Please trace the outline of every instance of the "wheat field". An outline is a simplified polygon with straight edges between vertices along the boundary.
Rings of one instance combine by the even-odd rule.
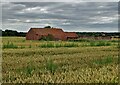
[[[26,41],[24,37],[3,37],[2,40],[2,82],[5,83],[118,83],[118,42],[116,41],[102,41],[108,43],[106,44],[100,43],[96,45],[97,44],[89,44],[92,42],[81,41],[77,42],[65,41],[35,41],[27,40]],[[94,43],[98,42],[99,41],[94,41]]]

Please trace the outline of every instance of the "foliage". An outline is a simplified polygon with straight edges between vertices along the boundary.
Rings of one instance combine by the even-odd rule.
[[[78,47],[78,44],[74,43],[66,43],[62,46],[65,47]]]
[[[26,35],[26,33],[24,32],[18,32],[15,30],[10,30],[6,29],[5,31],[1,30],[0,31],[1,33],[2,31],[2,36],[18,36],[25,37]],[[102,32],[75,32],[79,35],[77,36],[102,36]],[[107,36],[119,36],[119,32],[115,32],[113,33],[103,33]],[[50,26],[45,26],[47,27],[43,27],[46,28],[53,28]]]
[[[48,36],[41,36],[43,37],[39,40],[48,41],[53,41],[54,40],[54,36],[50,34],[46,35]]]
[[[93,61],[95,64],[103,65],[104,64],[108,64],[113,62],[113,57],[109,56],[107,57],[98,59]]]
[[[29,48],[32,48],[31,44],[30,46],[29,44]]]
[[[77,36],[96,36],[94,37],[102,36],[102,34],[105,34],[107,36],[119,36],[119,32],[108,33],[106,32],[102,33],[104,32],[75,32],[79,35]]]
[[[86,45],[90,43],[91,42],[78,42],[58,41],[35,41],[29,40],[31,41],[21,42],[26,38],[22,37],[3,37],[3,45],[7,43],[8,41],[13,43],[19,47],[21,46],[25,46],[25,49],[4,49],[2,52],[2,68],[3,66],[2,70],[2,82],[5,83],[109,83],[118,83],[118,66],[119,68],[118,59],[118,54],[119,52],[117,47],[115,46],[118,46],[116,42],[106,41],[108,42],[112,44],[113,45],[107,46],[87,46],[83,47],[81,46],[85,43]],[[39,45],[42,45],[47,43],[54,43],[55,47],[51,48],[46,47],[40,48]],[[67,44],[71,44],[73,43],[79,45],[78,47],[70,47],[72,48],[66,47],[61,47]],[[32,47],[30,50],[29,47],[30,43]],[[93,41],[97,43],[99,41]],[[29,62],[34,62],[32,63]]]
[[[113,42],[120,43],[120,40],[111,40],[111,42]]]
[[[19,47],[22,49],[23,49],[26,47],[24,46]]]
[[[88,45],[93,46],[110,46],[111,44],[111,43],[104,41],[99,41],[97,42],[90,42],[90,44]]]
[[[83,44],[83,46],[111,46],[112,44],[108,41],[103,41],[99,40],[101,41],[91,41],[88,43]]]
[[[30,65],[28,65],[25,69],[24,67],[24,71],[27,76],[31,76],[33,71],[34,71],[34,67]]]
[[[51,28],[51,26],[46,26],[43,28]]]
[[[53,61],[52,59],[49,59],[46,64],[46,69],[52,73],[54,74],[54,73],[58,67],[57,66]]]
[[[29,62],[27,66],[22,68],[23,69],[18,68],[20,69],[17,69],[17,73],[21,73],[22,75],[31,76],[32,76],[32,72],[36,69],[35,68],[31,62],[30,63]]]
[[[26,33],[24,32],[18,32],[14,30],[4,30],[6,31],[2,31],[2,36],[18,36],[25,37],[26,35]]]
[[[3,44],[3,49],[6,48],[18,48],[18,46],[13,44],[13,43],[8,41],[7,44]]]
[[[75,40],[70,40],[68,41],[75,42],[90,42],[94,40],[86,39],[77,39]]]
[[[46,48],[52,48],[65,47],[78,47],[78,44],[76,43],[71,42],[73,43],[53,43],[47,42],[49,43],[44,43],[39,46],[39,47]]]

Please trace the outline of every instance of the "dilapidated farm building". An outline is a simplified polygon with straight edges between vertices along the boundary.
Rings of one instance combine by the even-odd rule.
[[[51,35],[54,39],[55,40],[61,40],[74,39],[78,38],[78,35],[74,32],[64,32],[62,29],[58,28],[31,28],[26,35],[26,40],[39,40],[43,38],[41,37],[45,37]]]

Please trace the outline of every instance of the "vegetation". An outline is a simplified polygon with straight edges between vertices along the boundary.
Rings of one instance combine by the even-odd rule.
[[[100,32],[75,32],[79,35],[77,36],[94,36],[95,37],[102,36],[102,34],[105,34],[105,36],[119,36],[119,32],[108,33],[104,32],[106,33]],[[18,32],[15,30],[10,30],[6,29],[5,31],[0,30],[0,33],[2,33],[2,36],[14,36],[25,37],[26,35],[26,33],[24,32]],[[47,27],[43,27],[46,28],[54,28],[50,26],[45,26]]]
[[[92,41],[79,41],[75,42],[67,41],[37,41],[27,40],[26,41],[24,37],[3,37],[2,44],[3,42],[3,46],[8,44],[7,43],[9,42],[9,44],[14,43],[13,45],[15,45],[19,48],[15,49],[11,48],[11,49],[4,48],[2,51],[2,75],[3,83],[118,83],[118,52],[118,45],[117,41],[101,41],[102,43],[105,42],[110,43],[110,45],[106,45],[106,43],[103,47],[103,43],[101,46],[97,45],[89,45]],[[46,46],[40,47],[40,46],[48,44],[50,46]],[[99,43],[99,41],[95,41],[93,42],[95,43]],[[71,45],[74,44],[78,46]],[[23,47],[21,50],[21,46]]]
[[[2,36],[16,36],[25,37],[26,35],[26,33],[24,32],[18,32],[15,30],[6,30],[4,31],[0,30],[1,33],[2,31]]]
[[[43,28],[53,28],[50,26],[46,26]]]
[[[96,40],[98,41],[87,39],[79,39],[75,40],[68,40],[71,42],[81,42],[85,43],[81,46],[108,46],[112,45],[111,41],[112,42],[118,42],[118,40],[114,40],[114,41],[113,40],[109,41],[105,40]]]
[[[46,48],[52,48],[65,47],[78,47],[78,44],[74,43],[56,43],[46,42],[48,43],[44,43],[39,46],[39,47]]]
[[[8,41],[6,45],[5,43],[3,46],[3,50],[5,48],[18,48],[18,46],[13,44],[13,43]]]
[[[83,39],[77,39],[75,40],[68,40],[71,42],[90,42],[95,40]]]
[[[112,44],[110,42],[104,41],[99,41],[95,42],[91,42],[87,45],[92,46],[110,46]]]
[[[104,32],[78,32],[76,33],[80,36],[92,36],[96,37],[101,36],[104,34],[106,35],[104,36],[119,36],[119,32],[108,33]]]
[[[43,37],[39,40],[47,41],[51,41],[55,40],[53,35],[49,34],[47,35],[49,36],[41,36]]]
[[[55,70],[56,72],[57,66],[53,61],[52,59],[49,59],[46,64],[46,69],[52,73],[54,74]]]
[[[104,64],[108,64],[113,62],[113,57],[109,56],[107,57],[100,59],[102,58],[92,61],[96,64],[103,65]]]

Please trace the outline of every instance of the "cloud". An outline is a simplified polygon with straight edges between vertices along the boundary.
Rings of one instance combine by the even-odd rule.
[[[109,31],[115,31],[119,28],[117,27],[118,15],[118,3],[116,2],[76,2],[78,3],[66,2],[11,2],[7,3],[3,3],[2,8],[2,21],[4,25],[5,27],[3,28],[4,29],[7,27],[10,27],[17,30],[27,31],[30,27],[43,27],[49,24],[50,25],[54,27],[58,27],[68,31],[78,31],[82,30],[87,31]],[[5,26],[5,24],[8,25],[6,26]],[[17,28],[15,26],[16,24]]]
[[[99,24],[112,23],[117,20],[118,20],[118,15],[115,15],[110,17],[104,16],[100,16],[89,18],[94,22],[89,22],[87,23],[95,24]]]
[[[37,7],[33,7],[24,9],[17,13],[33,13],[31,12],[36,13],[48,13],[47,8],[38,7],[37,5]]]
[[[17,0],[0,0],[3,2],[118,2],[120,0],[28,0],[30,1],[27,0],[23,0],[25,1],[21,0],[23,1]]]

